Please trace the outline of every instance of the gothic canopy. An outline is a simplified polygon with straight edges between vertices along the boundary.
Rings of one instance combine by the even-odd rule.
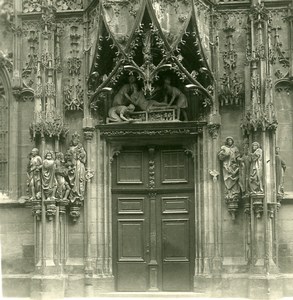
[[[196,13],[193,1],[185,0],[134,0],[130,1],[122,0],[105,0],[100,2],[99,15],[95,49],[91,56],[91,70],[89,84],[92,102],[95,102],[100,92],[108,88],[114,88],[120,84],[124,74],[134,74],[141,82],[141,87],[145,94],[152,95],[162,76],[167,73],[183,84],[204,97],[211,98],[210,89],[213,79],[206,57],[209,50],[202,47],[201,40],[196,21]]]

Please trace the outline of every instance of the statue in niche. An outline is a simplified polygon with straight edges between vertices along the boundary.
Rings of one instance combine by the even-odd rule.
[[[72,139],[70,143],[70,146],[66,154],[66,162],[65,164],[67,168],[68,172],[67,176],[71,190],[70,197],[71,202],[75,202],[77,200],[83,201],[84,199],[85,185],[86,181],[85,177],[85,173],[86,153],[83,146],[80,142],[80,136],[77,132],[72,135]]]
[[[42,159],[39,155],[39,151],[37,148],[33,148],[30,155],[30,159],[27,172],[28,176],[28,187],[29,193],[31,197],[30,200],[37,199],[41,199],[41,179]]]
[[[284,174],[286,169],[286,165],[284,161],[281,159],[280,154],[280,147],[276,147],[275,151],[275,155],[276,173],[276,182],[277,194],[282,195],[284,194]]]
[[[129,104],[128,106],[123,105],[115,106],[110,108],[108,113],[109,119],[109,121],[116,122],[130,121],[134,120],[128,116],[135,110],[135,106],[133,104]]]
[[[114,97],[113,103],[112,107],[119,106],[126,106],[130,104],[129,95],[133,95],[132,94],[134,90],[134,85],[136,85],[136,80],[135,76],[131,75],[128,78],[128,83],[127,83],[122,86]]]
[[[154,100],[147,100],[144,95],[144,93],[140,90],[138,88],[137,83],[133,84],[133,91],[131,95],[126,94],[127,99],[133,104],[143,111],[149,111],[153,109],[164,108],[166,108],[168,104],[163,102],[159,102]]]
[[[244,144],[243,148],[243,152],[242,156],[238,158],[239,166],[239,182],[241,190],[243,195],[247,194],[249,191],[249,175],[250,161],[249,148],[248,144]]]
[[[174,101],[176,107],[179,108],[182,113],[184,121],[188,121],[188,119],[186,109],[188,106],[188,102],[186,96],[177,88],[171,85],[171,81],[169,78],[165,78],[164,81],[164,88],[163,86],[164,94],[164,103],[167,103],[169,107],[173,105]]]
[[[253,142],[252,145],[252,151],[250,154],[251,161],[250,166],[249,182],[250,190],[253,193],[263,193],[263,152],[258,142]]]
[[[238,148],[234,145],[234,141],[233,137],[226,137],[225,145],[222,146],[218,154],[219,160],[223,161],[223,175],[225,187],[226,199],[231,199],[238,198],[240,192],[239,177],[239,166],[238,159],[240,155]]]
[[[56,198],[60,200],[67,200],[70,192],[70,188],[69,185],[65,179],[67,176],[68,171],[65,165],[65,163],[64,156],[62,152],[58,152],[56,155],[56,161],[55,159],[56,168],[56,172],[55,170],[57,185],[56,194]]]
[[[57,186],[57,183],[55,175],[56,166],[53,153],[52,151],[48,151],[45,155],[43,162],[42,169],[42,187],[45,199],[51,198],[51,196],[54,200]]]

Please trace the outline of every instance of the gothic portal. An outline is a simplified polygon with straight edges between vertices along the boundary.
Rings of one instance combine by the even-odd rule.
[[[0,3],[0,196],[3,296],[51,299],[55,297],[90,297],[137,292],[152,296],[161,292],[207,297],[239,297],[259,299],[275,299],[293,295],[291,284],[293,269],[292,205],[293,195],[293,102],[292,98],[293,58],[293,13],[291,0],[277,1],[231,0],[210,1],[204,0],[67,0],[21,1],[5,0]]]

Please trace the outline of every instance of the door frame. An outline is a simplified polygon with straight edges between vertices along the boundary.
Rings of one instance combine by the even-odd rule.
[[[193,251],[190,255],[191,260],[189,264],[191,268],[189,279],[190,279],[190,291],[193,291],[193,281],[195,272],[196,248],[195,224],[196,222],[195,218],[196,196],[196,178],[195,176],[196,172],[193,152],[189,148],[195,148],[195,141],[191,144],[179,144],[169,140],[167,143],[162,143],[162,141],[158,141],[151,146],[143,141],[139,145],[149,149],[149,162],[152,161],[152,155],[154,155],[153,147],[158,147],[161,153],[161,147],[172,146],[177,146],[185,149],[186,154],[192,154],[192,158],[191,160],[193,167],[193,183],[192,192],[193,198],[191,209],[189,216],[190,224],[190,232],[192,236],[191,241],[193,244]],[[161,214],[160,205],[156,199],[156,193],[151,188],[143,194],[149,197],[149,208],[150,214],[157,212],[155,218],[155,222],[148,220],[149,231],[155,231],[159,233],[155,236],[151,235],[148,243],[152,252],[155,249],[161,249],[162,253],[162,243],[160,234],[162,234],[162,222],[163,218]],[[159,291],[162,287],[162,278],[158,278],[158,274],[162,275],[163,263],[158,264],[154,258],[159,257],[162,261],[161,254],[159,256],[155,253],[149,253],[148,274],[149,274],[148,283],[149,287],[148,291]],[[114,222],[118,221],[117,208],[114,204],[112,188],[112,181],[110,189],[111,191],[112,213],[112,239],[113,269],[116,291],[117,289],[117,279],[118,241],[118,234]],[[113,162],[113,156],[119,156],[121,150],[126,144],[119,142],[121,143],[110,143],[112,157],[110,158]],[[137,140],[133,143],[127,143],[127,146],[137,146]],[[161,166],[157,167],[161,169]],[[146,175],[150,177],[150,174]]]

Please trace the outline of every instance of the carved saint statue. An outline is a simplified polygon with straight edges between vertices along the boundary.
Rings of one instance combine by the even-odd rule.
[[[57,186],[57,184],[55,174],[56,166],[54,158],[53,153],[52,151],[48,151],[45,155],[43,162],[42,169],[42,187],[45,198],[46,199],[51,198],[51,197],[55,198],[55,194]]]
[[[33,148],[30,155],[30,161],[28,167],[28,187],[31,200],[36,199],[41,199],[41,178],[42,160],[40,156],[39,157],[39,152],[37,148]]]
[[[281,158],[279,154],[280,152],[280,147],[276,147],[275,151],[275,155],[276,173],[276,182],[277,194],[281,195],[284,194],[284,174],[286,169],[286,165],[284,161]]]
[[[135,110],[135,106],[133,104],[129,104],[128,106],[123,105],[111,107],[109,110],[108,114],[109,118],[110,121],[115,122],[131,121],[133,119],[129,117],[130,113],[134,111]]]
[[[188,106],[188,102],[186,96],[177,88],[173,86],[171,86],[171,80],[167,77],[164,81],[164,94],[165,94],[164,98],[164,102],[168,104],[168,106],[172,106],[174,102],[175,106],[179,108],[182,113],[184,121],[188,120],[186,109]]]
[[[250,155],[251,157],[250,171],[249,180],[250,191],[253,193],[263,193],[263,152],[258,142],[253,142],[252,145],[252,151]]]
[[[71,188],[70,199],[73,203],[76,200],[84,201],[85,183],[86,185],[85,173],[86,153],[83,146],[80,142],[80,137],[78,133],[73,133],[71,142],[70,146],[67,152],[67,157],[66,166],[68,169],[68,176],[69,184]]]
[[[231,137],[227,137],[225,143],[221,148],[218,154],[219,159],[223,162],[223,175],[226,193],[226,199],[233,199],[239,196],[240,191],[239,178],[239,168],[238,159],[240,154],[238,148],[234,144],[234,139]]]
[[[238,158],[239,166],[239,182],[241,190],[243,195],[248,193],[249,191],[249,175],[250,161],[249,148],[248,144],[245,144],[243,148],[243,152],[242,156]]]
[[[65,178],[67,175],[67,170],[65,164],[64,156],[62,152],[58,152],[56,155],[56,161],[55,159],[56,166],[56,170],[55,174],[56,174],[57,185],[56,194],[56,198],[60,200],[63,199],[63,200],[67,200],[70,190],[70,189],[69,185],[65,179]]]

